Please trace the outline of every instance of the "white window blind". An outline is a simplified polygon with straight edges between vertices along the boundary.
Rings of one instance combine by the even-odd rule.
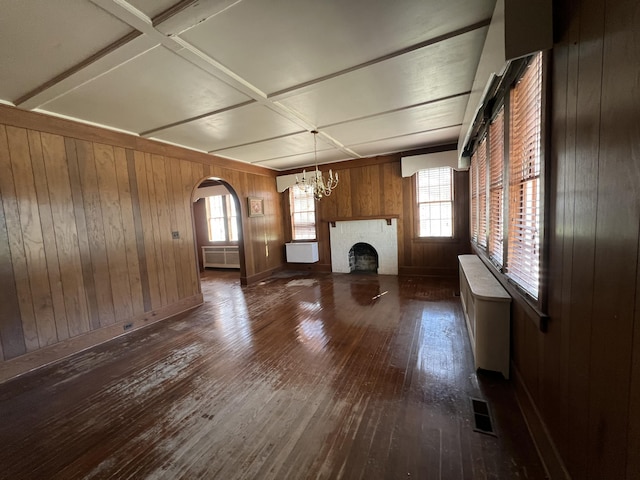
[[[540,252],[540,185],[541,147],[542,65],[541,54],[538,54],[529,65],[521,78],[511,91],[509,175],[509,223],[507,269],[507,275],[533,297],[537,299],[539,292]]]
[[[470,215],[471,229],[471,237],[472,241],[477,242],[479,229],[478,228],[478,162],[477,149],[471,157],[470,170],[471,198],[471,210]]]
[[[477,186],[478,190],[478,236],[477,241],[480,246],[486,247],[487,243],[487,141],[485,136],[479,145],[477,150],[478,168],[478,182]]]
[[[502,108],[490,125],[489,130],[489,221],[488,252],[490,257],[499,265],[503,265],[503,195],[504,145],[504,108]]]
[[[315,203],[312,191],[306,192],[304,188],[295,185],[289,188],[290,194],[290,205],[292,232],[292,236],[293,240],[312,240],[316,238],[316,230]]]
[[[423,237],[453,237],[453,176],[451,167],[440,167],[421,170],[416,173],[419,228],[418,236]]]

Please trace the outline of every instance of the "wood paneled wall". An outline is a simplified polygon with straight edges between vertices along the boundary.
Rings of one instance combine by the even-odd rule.
[[[640,61],[640,7],[636,0],[564,0],[553,3],[556,42],[552,55],[550,131],[551,141],[550,215],[548,332],[537,331],[524,309],[514,303],[512,353],[524,402],[531,401],[539,413],[540,428],[546,427],[553,444],[548,450],[551,459],[554,446],[560,461],[551,465],[552,478],[561,478],[567,473],[574,479],[640,479],[640,308],[640,194],[640,86],[638,72]]]
[[[241,198],[260,196],[265,198],[265,217],[248,218],[243,204],[243,280],[247,282],[281,267],[283,260],[279,246],[283,243],[280,195],[275,190],[274,172],[130,136],[2,106],[0,110],[0,323],[0,359],[5,361],[46,349],[53,350],[52,357],[42,356],[43,362],[74,350],[67,342],[80,337],[102,341],[122,333],[124,326],[134,328],[202,303],[195,251],[191,195],[195,186],[205,177],[218,177],[227,181]],[[172,232],[179,232],[179,239],[172,238]]]
[[[455,218],[454,239],[430,240],[417,238],[414,222],[414,210],[416,202],[414,177],[402,178],[399,154],[332,164],[331,168],[339,174],[340,184],[332,194],[316,203],[317,231],[319,247],[319,263],[306,268],[331,272],[330,232],[330,221],[389,217],[398,219],[398,252],[399,272],[406,274],[456,276],[458,271],[457,255],[470,252],[469,239],[469,216],[468,171],[454,172],[455,191],[454,214]],[[288,190],[283,195],[285,207],[285,226],[287,242],[291,237],[290,219],[288,208]],[[291,265],[290,268],[305,268],[304,265]]]

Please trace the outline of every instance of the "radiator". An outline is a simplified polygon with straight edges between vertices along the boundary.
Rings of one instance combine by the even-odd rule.
[[[294,242],[294,243],[285,243],[286,253],[286,258],[288,263],[314,263],[319,261],[318,244],[317,242]]]
[[[203,267],[230,268],[238,268],[240,267],[238,246],[202,246]]]
[[[499,372],[506,378],[509,379],[510,343],[510,296],[481,260],[475,255],[459,255],[460,294],[468,332],[474,356],[475,368]]]

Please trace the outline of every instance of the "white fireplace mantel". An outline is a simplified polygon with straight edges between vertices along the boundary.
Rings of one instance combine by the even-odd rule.
[[[378,274],[398,275],[397,219],[393,218],[389,219],[376,219],[335,221],[335,227],[331,223],[330,232],[331,258],[332,272],[339,273],[350,273],[349,258],[349,252],[353,245],[360,242],[370,244],[378,254]]]

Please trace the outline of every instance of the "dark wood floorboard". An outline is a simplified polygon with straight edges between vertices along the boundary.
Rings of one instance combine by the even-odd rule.
[[[203,274],[204,305],[191,312],[142,329],[0,385],[0,479],[311,479],[541,479],[545,475],[507,381],[488,375],[475,374],[455,281],[432,278],[283,272],[256,285],[241,288],[237,272],[209,271]],[[497,436],[473,432],[470,396],[489,400]]]

